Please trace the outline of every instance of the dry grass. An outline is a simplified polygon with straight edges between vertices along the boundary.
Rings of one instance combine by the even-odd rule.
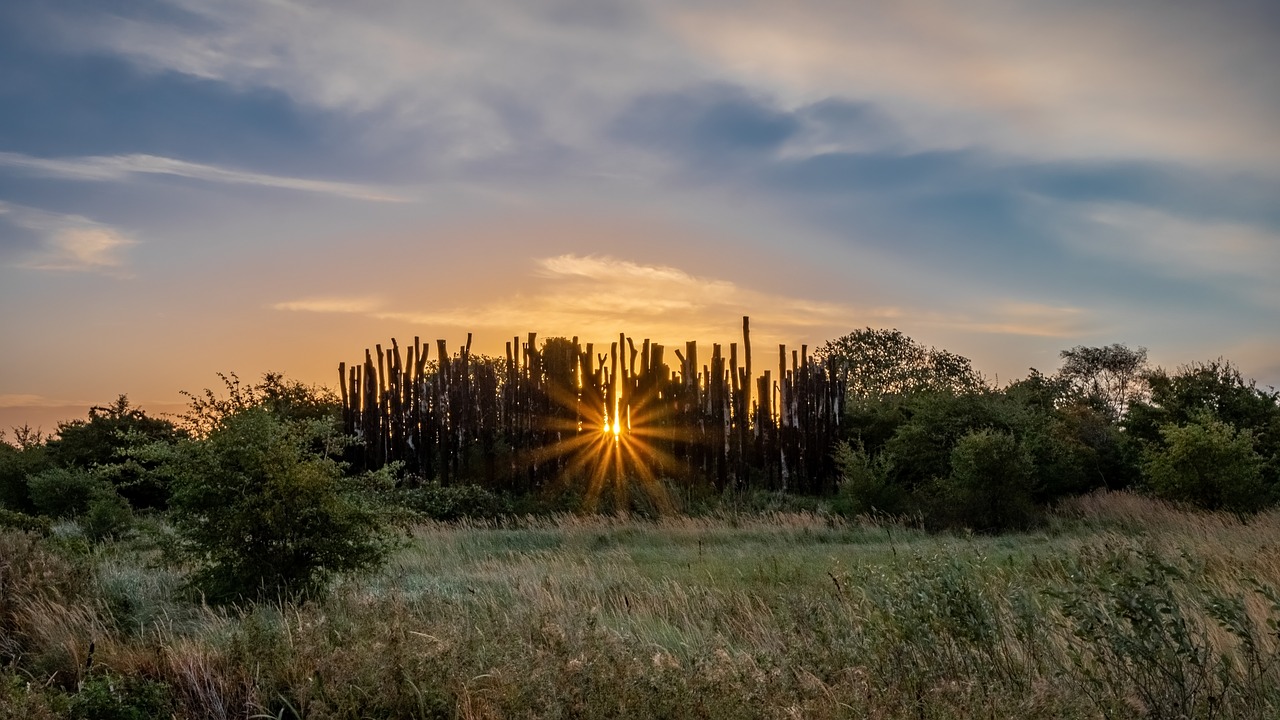
[[[998,537],[932,536],[890,523],[806,514],[644,520],[598,515],[421,525],[384,573],[340,584],[327,599],[307,604],[211,611],[183,598],[172,570],[147,569],[147,551],[122,545],[81,561],[94,570],[92,582],[77,581],[74,562],[22,535],[0,536],[4,583],[0,591],[8,702],[30,719],[53,714],[82,680],[89,639],[95,641],[95,673],[151,679],[167,687],[178,717],[522,717],[1085,717],[1112,716],[1275,717],[1280,711],[1280,660],[1264,622],[1280,614],[1253,584],[1280,586],[1280,513],[1242,521],[1230,516],[1189,513],[1132,495],[1078,498],[1044,532]],[[1169,626],[1143,627],[1124,621],[1125,603],[1159,602],[1165,591],[1192,638],[1185,654],[1126,650],[1130,640],[1168,640]],[[1254,629],[1253,652],[1208,611],[1215,598],[1239,598]],[[1135,684],[1145,664],[1181,675],[1144,695]],[[1093,611],[1116,622],[1092,633],[1081,618]],[[1225,673],[1226,686],[1196,686],[1204,672]]]

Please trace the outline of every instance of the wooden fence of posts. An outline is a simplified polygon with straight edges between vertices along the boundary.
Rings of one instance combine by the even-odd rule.
[[[763,488],[806,493],[829,492],[835,488],[831,446],[837,439],[845,391],[833,367],[809,358],[806,345],[797,352],[779,344],[777,369],[754,375],[749,318],[744,316],[742,344],[730,343],[727,358],[721,345],[713,344],[709,361],[701,365],[696,341],[674,350],[674,369],[664,346],[645,339],[638,345],[623,333],[604,353],[575,339],[552,338],[539,349],[535,332],[507,343],[505,359],[472,355],[470,333],[466,344],[450,356],[445,340],[437,340],[435,360],[429,360],[430,348],[417,338],[405,349],[393,339],[389,348],[366,349],[363,364],[339,365],[344,430],[360,439],[349,459],[368,470],[399,461],[412,475],[446,484],[469,482],[512,491],[533,491],[574,471],[573,452],[591,452],[592,440],[615,441],[635,447],[627,456],[649,465],[647,472],[682,483],[714,483],[714,488]]]

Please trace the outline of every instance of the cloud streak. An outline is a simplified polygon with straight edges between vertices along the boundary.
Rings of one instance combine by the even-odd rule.
[[[366,185],[273,175],[226,168],[165,157],[143,154],[57,158],[40,158],[12,152],[0,152],[0,165],[60,179],[95,182],[122,181],[138,175],[167,175],[209,182],[276,188],[379,202],[404,202],[405,199],[378,188]]]
[[[272,309],[278,310],[325,313],[358,313],[367,314],[375,312],[384,304],[381,299],[370,297],[313,297],[271,304]]]

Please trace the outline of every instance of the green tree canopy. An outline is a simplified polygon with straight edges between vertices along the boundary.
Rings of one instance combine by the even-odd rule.
[[[1126,428],[1132,436],[1149,446],[1167,447],[1167,438],[1162,431],[1168,425],[1184,425],[1207,418],[1219,420],[1250,434],[1256,451],[1263,458],[1262,475],[1263,483],[1270,487],[1280,486],[1280,392],[1259,388],[1254,381],[1246,379],[1231,362],[1220,359],[1211,362],[1187,364],[1172,373],[1159,368],[1146,374],[1151,397],[1133,405],[1126,420]]]
[[[60,467],[91,471],[98,477],[110,483],[134,507],[163,507],[167,501],[168,479],[163,467],[168,455],[163,448],[171,446],[185,434],[168,419],[151,417],[141,408],[132,406],[126,395],[121,395],[111,405],[91,407],[87,420],[76,420],[59,424],[57,436],[47,442],[48,461]]]
[[[187,430],[194,435],[203,436],[217,428],[223,420],[241,411],[253,408],[261,408],[281,419],[288,420],[315,420],[336,419],[340,412],[339,400],[333,391],[286,378],[282,373],[266,372],[261,381],[253,385],[246,385],[233,373],[217,373],[225,386],[226,396],[221,396],[208,387],[198,394],[182,390],[189,402],[189,410],[181,416]]]
[[[1143,347],[1132,349],[1120,343],[1101,347],[1079,346],[1060,352],[1063,363],[1058,372],[1058,378],[1066,382],[1070,399],[1083,401],[1117,419],[1124,416],[1132,402],[1142,399],[1146,390],[1147,350]]]
[[[1184,424],[1165,424],[1160,430],[1164,443],[1148,447],[1144,469],[1148,485],[1157,495],[1172,500],[1192,503],[1200,507],[1213,510],[1222,509],[1240,513],[1259,510],[1273,502],[1262,481],[1263,458],[1255,451],[1253,435],[1205,413]]]
[[[817,349],[815,356],[823,362],[833,361],[836,373],[845,384],[848,401],[852,403],[926,391],[961,393],[980,391],[986,387],[984,380],[973,368],[968,359],[950,352],[921,345],[898,330],[873,329],[868,327],[827,342]]]

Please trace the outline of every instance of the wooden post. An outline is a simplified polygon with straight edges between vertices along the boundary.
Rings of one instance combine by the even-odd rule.
[[[752,372],[752,360],[750,338],[750,333],[749,316],[743,315],[743,353],[745,376],[743,387],[745,396],[743,400],[743,406],[749,414],[752,406],[752,391],[751,386],[754,379]]]

